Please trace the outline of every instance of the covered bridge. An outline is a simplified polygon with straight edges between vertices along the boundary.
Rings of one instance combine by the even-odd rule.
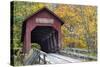
[[[38,43],[40,46],[42,51],[49,53],[54,52],[60,51],[59,50],[61,47],[61,24],[62,26],[64,22],[55,14],[47,8],[43,7],[45,8],[43,8],[39,10],[31,16],[26,19],[23,23],[22,28],[22,40],[21,40],[23,43],[23,53],[28,53],[30,51],[31,47],[31,43]]]

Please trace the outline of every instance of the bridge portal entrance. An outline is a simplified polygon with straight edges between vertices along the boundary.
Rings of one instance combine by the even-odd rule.
[[[29,53],[29,52],[31,48],[31,43],[36,43],[40,44],[41,48],[41,50],[48,53],[57,52],[60,50],[61,46],[61,25],[63,25],[63,22],[58,16],[48,9],[44,7],[45,8],[43,8],[39,10],[31,16],[26,19],[23,23],[22,28],[22,35],[23,49],[23,53]]]
[[[41,50],[48,53],[55,52],[59,51],[58,40],[58,31],[53,28],[54,27],[46,26],[37,26],[36,28],[32,30],[31,35],[31,43],[37,43],[41,46]]]

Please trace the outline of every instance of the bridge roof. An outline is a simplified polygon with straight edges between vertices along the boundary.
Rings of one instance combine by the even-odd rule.
[[[53,12],[47,8],[45,7],[44,7],[40,9],[33,14],[24,21],[25,22],[30,19],[37,14],[43,11],[46,11],[52,15],[58,20],[59,20],[62,26],[64,23],[61,19],[62,18],[60,18]]]

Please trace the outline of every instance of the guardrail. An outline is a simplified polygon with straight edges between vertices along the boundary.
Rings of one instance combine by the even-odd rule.
[[[76,58],[81,59],[85,61],[93,60],[97,60],[97,57],[89,55],[88,54],[88,50],[76,48],[66,48],[63,50],[61,50],[61,54],[62,52],[63,54],[73,58]]]
[[[81,53],[84,54],[89,53],[89,51],[85,49],[73,48],[66,48],[63,50],[75,52],[77,53]]]
[[[38,49],[35,49],[34,47],[32,55],[25,61],[24,60],[24,65],[39,64],[52,64],[50,62],[46,60],[47,53],[44,52]]]
[[[33,50],[29,56],[28,57],[26,56],[25,58],[25,54],[21,53],[21,48],[16,48],[13,50],[17,50],[16,55],[11,56],[14,57],[14,65],[18,66],[21,65],[26,65],[39,64],[51,64],[50,61],[49,61],[46,59],[47,55],[48,54],[40,50],[35,48],[33,49],[31,50]]]

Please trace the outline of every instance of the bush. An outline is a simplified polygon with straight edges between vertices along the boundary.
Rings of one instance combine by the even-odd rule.
[[[87,48],[87,46],[86,42],[80,39],[68,38],[67,37],[64,41],[65,46],[67,47],[80,48]]]
[[[32,43],[32,48],[34,48],[41,49],[40,45],[37,43]]]

